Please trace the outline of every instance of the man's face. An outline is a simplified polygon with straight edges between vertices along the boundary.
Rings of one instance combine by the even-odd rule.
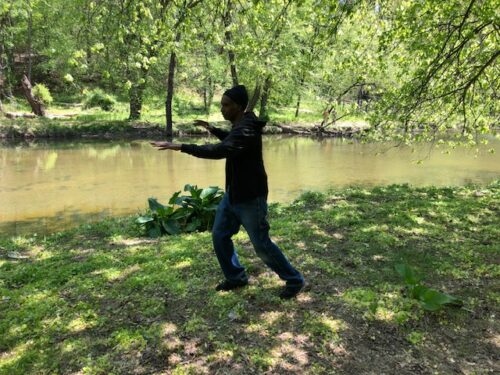
[[[239,113],[243,111],[240,105],[237,104],[233,101],[227,96],[223,94],[221,101],[221,112],[225,120],[232,121],[238,117]]]

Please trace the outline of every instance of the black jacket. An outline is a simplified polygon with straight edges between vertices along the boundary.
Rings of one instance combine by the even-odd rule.
[[[231,203],[239,203],[253,199],[262,196],[267,196],[268,192],[267,177],[264,166],[262,154],[262,129],[265,125],[265,122],[258,120],[253,112],[247,112],[240,121],[233,125],[229,132],[214,127],[210,127],[210,132],[222,141],[220,143],[203,145],[187,144],[182,144],[181,151],[197,157],[211,159],[221,159],[226,158],[226,191],[229,191]]]

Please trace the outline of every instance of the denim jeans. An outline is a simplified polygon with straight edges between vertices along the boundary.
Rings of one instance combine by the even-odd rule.
[[[269,225],[267,219],[267,199],[263,196],[243,203],[231,204],[228,193],[226,193],[218,207],[212,232],[213,244],[220,265],[226,279],[232,281],[247,281],[245,269],[240,263],[231,237],[238,233],[241,225],[245,228],[257,254],[269,268],[290,286],[303,284],[304,280],[301,274],[291,265],[278,246],[272,242],[269,236]]]

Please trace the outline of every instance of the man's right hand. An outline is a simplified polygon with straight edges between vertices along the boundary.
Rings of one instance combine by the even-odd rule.
[[[211,125],[207,122],[203,120],[195,120],[194,123],[195,126],[200,126],[208,130],[209,130],[210,126]]]

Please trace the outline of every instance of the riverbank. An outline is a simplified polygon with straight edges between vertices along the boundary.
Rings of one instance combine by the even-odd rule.
[[[293,301],[282,301],[276,296],[282,283],[257,260],[246,235],[239,233],[235,240],[251,278],[249,287],[233,292],[214,292],[221,275],[211,249],[211,240],[208,232],[151,240],[141,236],[131,217],[104,221],[46,237],[13,237],[0,240],[0,374],[49,373],[218,373],[250,374],[261,373],[341,374],[386,373],[486,373],[499,371],[495,358],[498,345],[498,268],[496,264],[500,223],[500,181],[485,186],[438,188],[415,188],[399,185],[369,189],[350,188],[322,193],[306,193],[290,205],[272,205],[270,211],[272,235],[307,278],[312,287]],[[404,293],[404,284],[393,268],[398,263],[408,264],[422,277],[424,284],[464,299],[464,306],[431,313]]]
[[[165,126],[159,123],[122,120],[83,120],[36,118],[32,119],[22,118],[14,119],[0,118],[0,139],[9,140],[52,139],[76,139],[80,138],[103,139],[159,139],[165,137]],[[367,123],[359,121],[340,122],[336,127],[330,127],[323,130],[319,129],[315,123],[299,123],[283,124],[271,122],[264,128],[264,134],[285,134],[307,136],[351,137],[367,128]],[[208,134],[205,130],[196,127],[190,122],[181,122],[174,124],[173,131],[175,137],[184,136],[200,136]],[[211,122],[220,127],[228,127],[228,123],[221,121]]]

